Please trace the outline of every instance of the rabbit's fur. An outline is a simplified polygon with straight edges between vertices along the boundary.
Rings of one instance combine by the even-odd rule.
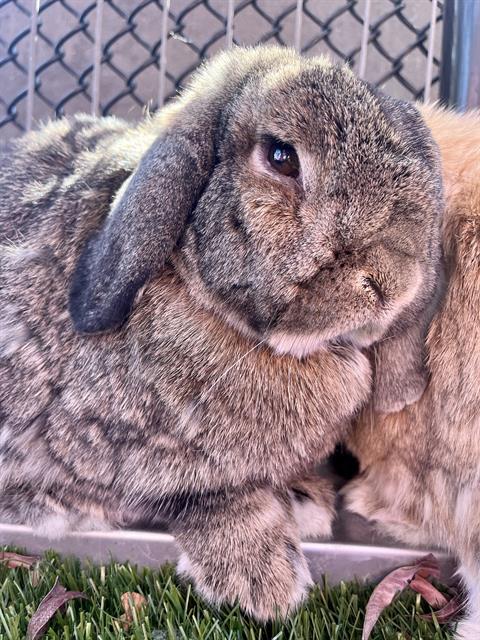
[[[224,53],[197,75],[189,89],[159,115],[133,127],[112,117],[98,120],[85,116],[51,123],[11,144],[2,156],[0,178],[0,411],[0,520],[27,523],[55,535],[70,527],[110,526],[166,520],[185,552],[179,565],[211,602],[236,602],[262,620],[285,612],[303,598],[311,579],[298,543],[302,534],[329,533],[333,498],[330,490],[306,477],[313,462],[330,452],[371,392],[371,366],[361,348],[389,334],[389,344],[419,343],[433,303],[440,258],[438,238],[442,196],[437,150],[415,108],[377,94],[345,68],[334,67],[322,59],[304,60],[285,48],[258,48]],[[301,162],[297,180],[275,173],[264,157],[273,137],[295,146]],[[406,377],[383,401],[404,404],[422,391],[423,379],[410,387]],[[391,368],[422,377],[421,348],[414,348]],[[376,356],[380,364],[390,356],[383,345]]]
[[[423,396],[417,403],[394,415],[382,416],[366,408],[349,441],[350,447],[360,460],[361,475],[344,489],[349,508],[377,522],[380,529],[413,545],[439,545],[455,553],[460,558],[460,570],[469,594],[466,616],[457,629],[457,638],[472,640],[480,638],[480,319],[480,115],[476,113],[460,115],[425,105],[420,109],[440,148],[444,170],[446,205],[443,233],[447,286],[445,299],[435,316],[428,333],[427,345],[430,382]]]

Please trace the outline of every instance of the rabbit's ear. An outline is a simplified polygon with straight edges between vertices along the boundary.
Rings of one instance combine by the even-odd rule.
[[[155,273],[160,271],[183,230],[187,216],[195,206],[199,196],[207,181],[213,164],[213,132],[204,126],[200,132],[195,126],[194,136],[185,126],[168,131],[155,142],[143,157],[138,167],[119,195],[102,229],[90,238],[83,250],[74,273],[70,292],[69,309],[76,330],[83,333],[96,333],[114,329],[120,326],[128,316],[138,289]]]
[[[230,105],[233,99],[239,95],[250,77],[260,78],[272,67],[285,65],[287,60],[295,60],[296,53],[281,47],[260,47],[248,49],[236,49],[220,54],[197,74],[193,82],[178,101],[166,109],[164,132],[145,155],[117,201],[100,232],[89,240],[78,262],[71,287],[69,304],[71,316],[76,330],[85,333],[96,333],[117,328],[127,319],[137,291],[151,276],[160,270],[181,234],[188,216],[206,185],[215,162],[215,148],[219,141],[215,138],[225,129]]]

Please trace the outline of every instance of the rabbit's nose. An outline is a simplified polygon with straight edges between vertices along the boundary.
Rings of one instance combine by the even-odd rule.
[[[341,268],[351,262],[354,257],[355,253],[352,249],[341,247],[337,245],[323,250],[315,256],[315,263],[319,269],[323,269],[327,270],[335,268]]]
[[[363,259],[363,255],[361,251],[347,247],[335,251],[334,263],[336,268],[341,270],[346,269],[350,270],[352,269],[356,270],[362,265]]]
[[[325,247],[318,248],[313,258],[315,265],[317,269],[321,269],[331,267],[335,264],[336,258],[336,253],[334,249],[329,246],[323,246]]]

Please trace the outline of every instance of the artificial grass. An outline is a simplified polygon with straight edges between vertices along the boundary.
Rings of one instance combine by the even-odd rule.
[[[261,627],[246,617],[236,608],[214,610],[197,597],[190,586],[179,582],[172,566],[165,566],[156,571],[124,564],[112,563],[106,566],[81,565],[76,559],[60,559],[54,552],[48,552],[43,558],[39,568],[39,581],[25,568],[10,569],[0,564],[0,640],[24,640],[28,622],[40,601],[52,587],[57,577],[68,590],[83,591],[90,599],[72,601],[53,618],[44,638],[52,640],[109,640],[113,639],[162,640],[361,640],[364,610],[371,590],[354,583],[346,583],[332,588],[326,584],[314,588],[306,605],[284,624],[277,622]],[[371,636],[372,640],[446,640],[451,637],[447,629],[436,622],[424,622],[417,614],[430,612],[429,606],[420,601],[420,597],[406,592],[385,611]],[[119,621],[122,612],[121,595],[126,592],[139,592],[145,596],[148,604],[126,632]]]

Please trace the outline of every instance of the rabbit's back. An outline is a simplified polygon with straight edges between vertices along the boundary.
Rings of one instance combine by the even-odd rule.
[[[21,370],[21,361],[23,357],[32,373],[39,367],[48,368],[51,385],[53,372],[68,356],[68,346],[73,332],[68,321],[67,302],[69,279],[82,245],[107,213],[114,194],[132,171],[138,158],[135,146],[128,142],[129,130],[127,124],[115,119],[97,119],[87,116],[54,122],[15,141],[0,157],[0,193],[0,302],[2,309],[0,340],[1,363],[11,371],[0,383],[3,398],[2,405],[10,404],[15,394],[6,392],[5,387],[20,389],[33,382],[32,376]],[[33,388],[22,404],[25,409],[30,397],[35,397],[37,391]],[[42,355],[32,352],[35,345],[41,348]]]
[[[80,405],[91,406],[92,418],[99,417],[98,406],[115,406],[115,401],[108,397],[109,379],[118,378],[118,369],[125,366],[118,353],[103,341],[90,340],[80,345],[80,338],[74,334],[68,312],[68,290],[70,277],[82,245],[108,212],[114,194],[128,177],[151,140],[115,118],[96,119],[86,115],[50,123],[3,148],[0,158],[0,305],[0,449],[1,466],[0,481],[4,497],[12,494],[12,519],[23,521],[42,493],[42,484],[49,486],[56,482],[68,489],[67,477],[76,471],[61,451],[70,449],[82,472],[83,482],[88,476],[88,460],[80,454],[82,447],[72,447],[69,429],[81,424],[77,417]],[[138,402],[149,403],[142,394],[137,394]],[[3,516],[9,517],[4,503]],[[97,477],[102,485],[102,471]],[[25,488],[18,491],[18,481]]]
[[[0,242],[21,244],[27,240],[38,244],[52,238],[52,234],[62,225],[69,228],[70,234],[79,226],[79,222],[85,225],[95,223],[84,219],[88,216],[88,204],[96,202],[99,217],[106,211],[112,195],[133,169],[139,157],[138,151],[142,144],[133,145],[128,135],[131,130],[126,123],[114,118],[97,119],[89,116],[82,115],[53,122],[12,142],[0,151],[0,186],[2,197],[0,204]],[[72,206],[82,200],[83,221],[78,220],[78,207]]]

